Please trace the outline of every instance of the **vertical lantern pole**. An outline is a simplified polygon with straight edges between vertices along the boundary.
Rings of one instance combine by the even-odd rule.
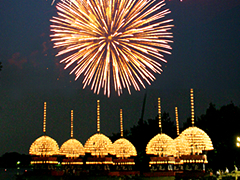
[[[73,110],[71,110],[71,138],[73,138]]]
[[[46,102],[44,102],[44,112],[43,125],[43,131],[45,135],[46,132]]]
[[[162,129],[161,118],[161,111],[160,98],[158,98],[158,113],[159,123],[160,133],[162,133]]]
[[[121,137],[123,137],[123,120],[122,113],[122,109],[120,109],[120,127]]]
[[[194,100],[193,93],[193,89],[190,89],[190,93],[191,105],[191,116],[192,126],[194,126]]]
[[[179,137],[179,127],[178,114],[178,109],[179,108],[175,107],[175,112],[176,120],[177,134]]]
[[[97,100],[97,132],[100,133],[100,100]]]

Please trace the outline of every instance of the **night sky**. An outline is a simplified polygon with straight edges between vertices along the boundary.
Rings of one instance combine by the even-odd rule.
[[[105,97],[102,91],[100,95],[94,94],[89,87],[83,90],[81,80],[75,81],[75,75],[69,75],[70,69],[63,70],[64,65],[59,63],[60,58],[55,56],[59,50],[54,49],[50,37],[50,19],[57,14],[55,6],[58,0],[51,7],[51,0],[2,0],[0,4],[0,60],[3,66],[0,76],[0,154],[14,151],[27,154],[31,143],[42,134],[43,112],[43,103],[47,101],[47,134],[58,142],[59,146],[70,137],[70,111],[74,109],[74,137],[84,144],[89,137],[96,133],[96,101],[100,99],[100,106],[101,132],[108,136],[119,131],[119,109],[123,108],[123,115],[124,129],[128,129],[137,123],[140,118],[144,95],[147,94],[144,119],[155,118],[157,114],[157,97],[161,98],[162,111],[170,112],[171,120],[175,120],[174,109],[176,105],[179,110],[179,120],[182,124],[190,115],[190,88],[194,89],[195,107],[196,117],[206,112],[210,102],[215,103],[217,108],[232,102],[236,105],[240,106],[240,0],[186,0],[182,2],[176,0],[166,1],[166,7],[173,12],[167,17],[174,19],[172,54],[165,56],[168,63],[163,65],[163,73],[156,76],[156,81],[139,92],[133,90],[131,95],[126,91],[119,97],[113,92],[110,98]]]

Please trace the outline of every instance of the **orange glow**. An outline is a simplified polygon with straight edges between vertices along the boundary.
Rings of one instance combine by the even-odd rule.
[[[171,39],[173,38],[171,31],[172,25],[168,24],[174,20],[166,20],[165,16],[172,12],[168,9],[162,9],[165,4],[164,0],[154,4],[155,1],[143,0],[139,1],[135,0],[96,0],[92,1],[86,0],[62,0],[56,6],[58,12],[58,16],[51,19],[51,37],[54,44],[54,48],[59,48],[60,50],[56,56],[66,56],[59,62],[66,64],[65,69],[72,66],[73,68],[70,74],[75,73],[77,79],[83,75],[83,88],[90,85],[92,90],[99,95],[101,89],[103,89],[105,95],[110,96],[110,90],[112,86],[119,96],[123,93],[125,87],[131,95],[130,86],[133,86],[136,91],[139,91],[141,87],[145,88],[145,84],[149,84],[156,79],[154,73],[162,74],[162,62],[167,62],[164,58],[164,54],[170,54],[172,48],[169,44],[173,42]]]

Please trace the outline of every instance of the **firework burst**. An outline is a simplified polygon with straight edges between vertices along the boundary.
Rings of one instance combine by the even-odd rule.
[[[82,74],[83,78],[83,87],[90,86],[93,91],[98,94],[102,88],[105,95],[110,96],[110,90],[113,85],[119,96],[125,87],[131,95],[130,87],[133,86],[135,90],[139,91],[141,86],[145,89],[145,83],[150,85],[155,79],[154,73],[162,73],[161,62],[167,62],[164,58],[163,54],[170,54],[171,46],[170,46],[172,35],[170,31],[173,25],[169,24],[172,20],[160,20],[170,13],[169,9],[162,10],[165,1],[149,0],[62,0],[56,6],[58,12],[58,16],[51,19],[52,24],[51,29],[52,33],[51,37],[55,47],[60,49],[56,56],[66,55],[60,62],[66,64],[65,69],[72,66],[73,68],[70,74],[75,73],[77,80]]]

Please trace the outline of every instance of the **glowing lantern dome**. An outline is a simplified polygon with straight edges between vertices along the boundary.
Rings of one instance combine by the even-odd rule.
[[[68,158],[76,158],[80,156],[81,155],[85,155],[85,150],[82,144],[77,139],[73,138],[73,110],[71,110],[71,139],[70,139],[63,143],[60,149],[60,152],[58,152],[62,155],[64,155]]]
[[[91,153],[92,156],[95,156],[100,157],[108,155],[110,152],[111,154],[113,153],[112,146],[112,142],[108,137],[101,133],[100,132],[100,104],[99,106],[100,101],[98,99],[97,104],[97,133],[90,137],[86,142],[84,146],[86,154],[87,153]]]
[[[162,132],[161,117],[161,113],[160,98],[158,98],[158,109],[159,125],[161,132],[152,138],[147,145],[146,150],[146,154],[151,154],[161,156],[171,156],[176,154],[176,148],[175,143],[173,139],[167,135],[163,133]]]
[[[188,143],[187,147],[191,148],[184,154],[198,154],[202,153],[203,150],[214,150],[212,142],[209,136],[202,130],[196,127],[189,127],[180,134],[179,138],[182,140],[182,139],[186,139],[187,143]],[[186,144],[185,145],[186,147]]]
[[[176,147],[176,155],[178,156],[191,154],[190,144],[188,143],[187,139],[183,136],[178,136],[178,137],[174,139],[174,140]]]
[[[152,154],[160,156],[168,156],[175,155],[176,151],[175,143],[173,139],[167,135],[163,133],[159,134],[161,133],[158,134],[150,140],[148,144],[147,143],[146,152],[148,154]]]
[[[84,146],[86,154],[87,153],[91,153],[92,156],[103,156],[107,155],[112,152],[111,151],[112,142],[108,137],[103,134],[99,133],[97,133],[90,137],[86,142]]]
[[[136,149],[132,143],[128,140],[124,138],[123,137],[123,132],[122,115],[122,109],[120,109],[120,126],[121,134],[121,138],[115,141],[112,146],[113,150],[113,154],[117,156],[116,157],[124,159],[125,158],[127,158],[133,156],[137,156],[137,152]]]
[[[54,155],[58,155],[59,153],[59,147],[56,141],[50,137],[45,135],[43,135],[34,141],[30,147],[29,152],[30,155],[34,155],[46,157]]]
[[[60,149],[60,154],[64,155],[69,158],[76,158],[80,156],[81,155],[85,155],[85,150],[82,144],[77,140],[73,138],[70,139],[63,143]]]
[[[185,154],[185,155],[194,154],[198,154],[202,153],[203,150],[214,150],[212,142],[210,138],[204,131],[197,127],[194,127],[194,104],[193,89],[190,90],[191,109],[191,115],[192,127],[190,127],[186,129],[180,134],[179,139],[183,140],[184,138],[187,142],[187,144],[182,144],[182,146],[186,146],[191,150],[187,150]]]
[[[34,141],[30,147],[29,152],[30,155],[34,155],[48,157],[48,156],[57,155],[59,154],[59,147],[56,141],[50,137],[46,135],[46,102],[44,102],[44,114],[43,129],[44,135],[38,138]]]

